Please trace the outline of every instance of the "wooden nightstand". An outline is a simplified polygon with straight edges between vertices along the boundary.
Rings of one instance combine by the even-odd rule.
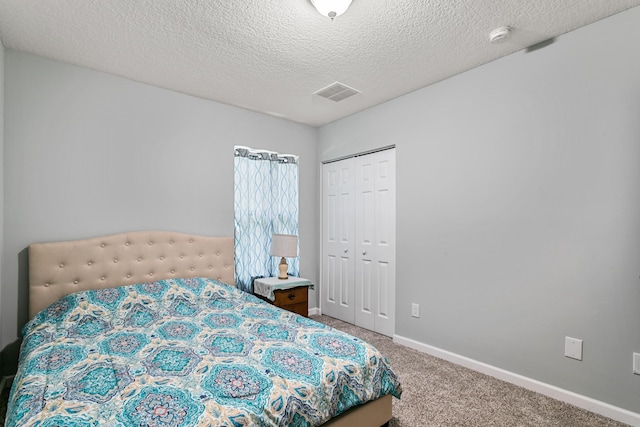
[[[276,306],[303,316],[308,318],[308,286],[300,286],[285,290],[278,290],[274,291],[275,299],[272,303]]]
[[[260,298],[274,305],[308,318],[308,291],[309,287],[313,288],[313,283],[306,279],[289,276],[288,280],[281,280],[276,277],[257,279],[254,282],[254,294]]]

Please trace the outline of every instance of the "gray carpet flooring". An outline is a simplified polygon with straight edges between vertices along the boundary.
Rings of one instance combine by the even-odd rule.
[[[366,330],[326,316],[312,316],[313,319],[358,337],[372,344],[388,358],[403,387],[401,400],[393,399],[393,417],[389,427],[440,426],[503,426],[507,427],[524,426],[559,426],[563,427],[622,426],[626,425],[531,391],[406,347],[394,344],[391,338]]]
[[[390,338],[326,316],[314,316],[313,319],[368,341],[379,349],[390,361],[403,386],[402,400],[393,400],[393,417],[389,427],[464,426],[503,426],[507,427],[526,426],[538,427],[549,426],[571,427],[626,426],[620,423],[542,395],[408,348],[394,344]],[[0,395],[0,421],[4,424],[8,390],[4,390]]]

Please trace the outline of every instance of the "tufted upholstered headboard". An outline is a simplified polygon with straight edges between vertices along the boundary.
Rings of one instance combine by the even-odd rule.
[[[210,237],[163,231],[141,231],[73,241],[33,244],[29,246],[29,312],[30,318],[65,295],[82,290],[106,288],[180,277],[208,277],[235,286],[234,271],[234,237]]]

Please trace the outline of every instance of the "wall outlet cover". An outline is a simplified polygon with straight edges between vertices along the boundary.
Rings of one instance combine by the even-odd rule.
[[[633,353],[633,373],[637,375],[640,375],[640,353]]]
[[[579,339],[569,337],[565,337],[565,356],[571,358],[578,360],[582,360],[583,341]]]
[[[411,316],[413,317],[418,318],[420,317],[419,312],[419,304],[413,303],[412,302],[411,311]]]

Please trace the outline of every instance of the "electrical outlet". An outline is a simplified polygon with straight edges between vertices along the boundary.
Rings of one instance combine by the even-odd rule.
[[[413,317],[418,318],[420,317],[419,312],[419,304],[413,303],[412,302],[411,311],[411,316]]]
[[[565,356],[571,358],[582,361],[583,340],[578,339],[569,337],[565,337]]]
[[[633,373],[637,375],[640,375],[640,353],[633,353]]]

